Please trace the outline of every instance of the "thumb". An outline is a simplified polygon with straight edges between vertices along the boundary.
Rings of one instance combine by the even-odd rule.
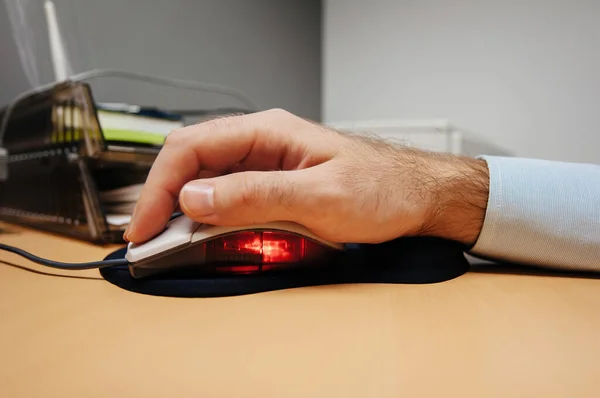
[[[307,205],[307,190],[303,188],[306,184],[304,170],[293,171],[243,172],[230,174],[213,178],[195,180],[186,184],[181,191],[179,200],[182,211],[190,218],[199,222],[217,225],[245,225],[277,221],[294,221],[299,222]]]

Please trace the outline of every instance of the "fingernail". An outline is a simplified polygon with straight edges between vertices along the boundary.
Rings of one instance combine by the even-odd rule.
[[[206,216],[212,214],[214,211],[214,187],[209,185],[198,182],[191,182],[183,187],[181,194],[181,202],[183,207],[190,213],[196,216]]]
[[[124,240],[128,242],[129,242],[129,236],[133,230],[134,228],[135,217],[137,206],[135,206],[133,211],[128,225],[124,232],[123,237]]]
[[[129,237],[133,230],[133,225],[130,223],[126,229],[123,235],[123,239],[127,242],[131,241],[130,240]]]
[[[123,234],[123,240],[127,242],[129,242],[129,236],[131,232],[132,228],[131,223],[125,230]]]

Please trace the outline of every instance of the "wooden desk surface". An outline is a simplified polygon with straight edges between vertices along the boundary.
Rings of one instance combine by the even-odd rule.
[[[305,288],[228,298],[206,299],[182,299],[145,296],[124,291],[102,280],[97,271],[59,272],[32,264],[13,254],[0,252],[0,396],[9,398],[30,397],[343,397],[457,396],[466,397],[534,397],[597,396],[600,390],[600,280],[572,277],[516,275],[474,271],[452,281],[431,285],[364,285]],[[86,261],[100,259],[114,248],[103,248],[1,224],[10,231],[0,234],[1,243],[15,245],[42,256],[63,261]],[[23,270],[18,265],[41,273]]]

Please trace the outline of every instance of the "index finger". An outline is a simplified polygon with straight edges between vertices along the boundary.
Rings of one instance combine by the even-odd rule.
[[[217,119],[181,129],[170,134],[151,168],[135,208],[129,226],[124,235],[125,240],[136,243],[145,241],[160,233],[170,218],[176,206],[179,193],[185,184],[197,178],[202,170],[225,172],[251,156],[253,152],[269,150],[273,152],[286,150],[285,133],[273,139],[269,125],[269,111],[254,114]],[[282,156],[263,156],[259,157],[266,162],[279,160]]]

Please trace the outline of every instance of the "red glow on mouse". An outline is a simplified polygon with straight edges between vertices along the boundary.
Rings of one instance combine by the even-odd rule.
[[[214,242],[213,251],[213,256],[221,260],[229,259],[234,260],[239,259],[257,260],[262,263],[271,263],[292,262],[301,261],[305,254],[305,239],[295,236],[287,234],[267,231],[264,232],[258,231],[256,232],[244,232],[220,238]]]
[[[234,234],[218,238],[208,243],[206,247],[206,256],[212,262],[222,263],[216,267],[219,271],[239,273],[250,273],[281,268],[320,255],[325,248],[303,237],[283,232],[267,231],[248,231]]]

